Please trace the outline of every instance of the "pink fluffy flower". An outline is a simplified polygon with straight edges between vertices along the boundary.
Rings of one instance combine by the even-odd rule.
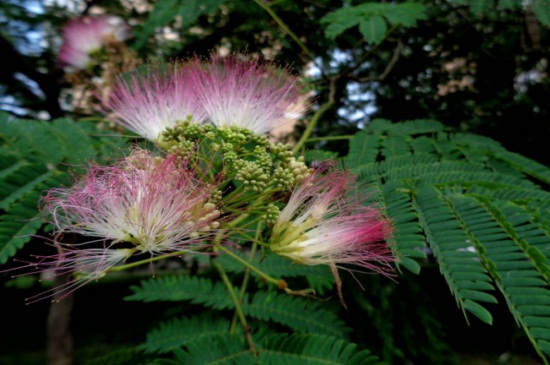
[[[391,272],[390,262],[394,260],[385,241],[391,234],[391,224],[376,207],[362,206],[357,198],[349,194],[354,181],[347,173],[334,171],[321,176],[319,172],[314,173],[300,186],[294,191],[274,226],[269,248],[275,253],[288,258],[295,262],[310,265],[327,264],[334,268],[344,264],[354,265],[364,269],[371,270],[381,273]]]
[[[222,127],[235,126],[248,129],[258,134],[263,134],[281,125],[285,118],[285,111],[291,106],[299,101],[303,89],[296,79],[280,68],[267,64],[261,64],[256,60],[243,60],[235,56],[224,58],[214,58],[208,63],[201,65],[199,60],[195,60],[190,64],[198,70],[197,92],[209,119],[215,126]]]
[[[248,129],[258,134],[263,134],[280,125],[285,120],[285,111],[299,101],[303,89],[296,80],[285,71],[270,65],[262,64],[255,60],[247,61],[234,56],[226,58],[214,58],[209,62],[204,63],[197,58],[167,66],[159,65],[151,65],[145,70],[139,70],[119,80],[113,89],[108,100],[104,101],[106,113],[112,119],[121,125],[154,142],[160,142],[161,134],[168,128],[174,127],[176,123],[190,119],[192,122],[201,123],[209,122],[218,127],[236,126]]]
[[[141,136],[158,143],[161,135],[168,128],[174,127],[178,121],[184,121],[189,118],[193,121],[200,123],[204,121],[205,115],[204,109],[197,99],[194,70],[174,66],[150,65],[145,71],[139,70],[118,81],[111,91],[109,99],[104,103],[106,108],[110,112],[109,117],[118,123]]]
[[[88,248],[85,249],[68,245],[58,245],[58,254],[47,256],[35,256],[38,262],[28,262],[26,266],[17,269],[17,270],[29,267],[35,268],[35,272],[29,272],[15,276],[20,276],[40,273],[42,280],[57,277],[69,276],[71,278],[64,284],[31,297],[26,300],[28,304],[51,297],[56,301],[59,301],[75,290],[94,280],[97,280],[106,274],[113,267],[123,262],[135,253],[136,249]]]
[[[156,158],[144,151],[138,150],[115,165],[106,167],[94,166],[89,170],[84,179],[70,189],[52,189],[45,199],[45,208],[51,212],[55,226],[59,232],[70,232],[112,240],[114,245],[118,242],[130,242],[138,252],[154,254],[192,249],[194,244],[200,242],[199,238],[208,236],[220,225],[216,220],[220,214],[215,205],[208,201],[216,187],[216,184],[209,184],[196,176],[192,169],[174,155],[162,160]]]
[[[59,62],[63,65],[71,66],[77,69],[83,69],[87,68],[90,60],[90,55],[94,52],[100,50],[109,37],[121,41],[126,40],[130,36],[129,28],[118,18],[110,16],[101,16],[99,17],[82,17],[71,20],[64,27],[62,31],[63,40],[63,44],[58,57]]]

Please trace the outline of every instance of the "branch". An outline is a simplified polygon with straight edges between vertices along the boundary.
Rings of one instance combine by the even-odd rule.
[[[335,104],[336,82],[339,77],[340,79],[340,75],[336,75],[330,79],[330,84],[329,97],[327,102],[320,108],[316,112],[311,119],[306,129],[302,135],[300,139],[296,144],[292,150],[295,154],[304,145],[312,133],[316,125],[325,112],[331,108]]]
[[[390,62],[386,66],[384,70],[380,75],[376,76],[372,76],[360,78],[355,78],[356,81],[362,82],[377,81],[381,81],[385,79],[389,74],[399,59],[401,51],[403,44],[401,40],[402,39],[398,39],[398,43],[395,49]]]
[[[314,55],[307,47],[299,38],[273,10],[270,5],[265,3],[261,0],[254,0],[258,5],[268,12],[271,16],[284,31],[295,41],[309,58],[310,60],[314,61]]]
[[[225,271],[221,265],[214,259],[212,262],[213,266],[217,269],[220,276],[228,291],[235,306],[235,312],[241,323],[241,325],[250,350],[253,355],[257,356],[257,350],[251,335],[250,327],[248,325],[246,319],[242,310],[241,303],[234,290],[233,285],[229,279]]]

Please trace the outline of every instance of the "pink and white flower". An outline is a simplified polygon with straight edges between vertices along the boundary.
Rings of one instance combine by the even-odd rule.
[[[107,39],[111,37],[116,40],[123,41],[129,38],[130,34],[129,27],[123,23],[121,19],[111,16],[88,17],[87,16],[74,19],[68,22],[64,27],[62,31],[63,43],[58,58],[59,62],[63,65],[71,66],[77,69],[86,69],[89,64],[91,54],[101,49]]]
[[[285,119],[285,111],[291,106],[298,102],[303,93],[303,89],[296,79],[284,70],[269,64],[262,64],[256,60],[243,60],[235,56],[224,58],[213,58],[210,62],[203,65],[196,59],[190,63],[198,70],[197,93],[211,123],[218,127],[226,127],[235,126],[248,129],[257,134],[264,134],[281,125]]]
[[[174,155],[163,160],[153,157],[147,152],[138,150],[115,165],[106,167],[94,166],[89,170],[84,179],[70,189],[52,189],[45,199],[45,206],[52,216],[58,232],[69,232],[121,242],[129,242],[139,252],[155,254],[193,249],[193,244],[198,244],[200,239],[212,234],[219,225],[217,219],[221,213],[214,204],[208,201],[217,186],[206,182]]]
[[[106,113],[112,119],[121,125],[154,142],[160,142],[161,134],[178,123],[189,119],[196,123],[208,122],[218,127],[227,127],[234,126],[248,129],[258,134],[263,134],[282,124],[287,117],[285,111],[300,100],[302,94],[302,87],[297,80],[285,71],[270,65],[260,63],[256,60],[242,60],[235,56],[226,58],[214,58],[209,62],[204,63],[198,58],[168,66],[158,65],[150,65],[145,71],[139,70],[119,80],[113,88],[108,100],[104,101]]]
[[[318,172],[313,173],[294,191],[273,228],[269,246],[274,253],[288,258],[297,263],[309,265],[327,264],[333,268],[338,267],[351,270],[340,265],[353,265],[365,269],[387,274],[392,270],[389,263],[393,261],[390,250],[385,242],[391,233],[391,223],[383,217],[379,209],[371,206],[363,206],[357,196],[348,195],[355,181],[346,172],[333,171],[323,176]]]
[[[56,277],[61,277],[66,276],[70,277],[66,283],[31,297],[26,300],[28,304],[48,298],[52,297],[56,301],[61,300],[74,291],[94,280],[97,280],[106,274],[113,267],[123,262],[135,253],[137,249],[89,248],[84,249],[69,245],[58,245],[58,254],[47,256],[35,256],[37,262],[27,262],[28,265],[16,269],[18,270],[30,267],[34,267],[36,271],[21,274],[15,276],[20,276],[40,273],[41,279],[46,280]]]
[[[195,88],[196,86],[195,70],[168,65],[166,66],[160,65],[150,65],[146,71],[140,70],[134,72],[125,78],[121,78],[111,91],[109,99],[104,103],[107,110],[112,112],[108,116],[116,122],[143,137],[158,143],[162,133],[175,126],[177,122],[186,121],[189,117],[192,121],[200,123],[204,121],[206,115],[202,106],[198,100]]]

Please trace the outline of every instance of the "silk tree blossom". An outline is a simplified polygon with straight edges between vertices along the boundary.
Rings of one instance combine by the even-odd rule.
[[[206,63],[197,58],[167,66],[159,65],[149,65],[145,71],[139,70],[120,79],[113,87],[109,99],[104,101],[105,111],[109,118],[140,135],[152,141],[162,143],[160,139],[163,132],[181,122],[188,120],[197,123],[209,122],[218,127],[236,126],[248,129],[258,134],[266,133],[282,124],[288,117],[285,112],[292,106],[299,102],[303,96],[302,87],[296,79],[283,70],[267,64],[261,64],[255,60],[242,60],[235,56],[226,58],[215,58]]]
[[[349,264],[361,267],[358,271],[365,269],[385,274],[392,270],[389,263],[393,260],[390,250],[384,240],[391,235],[391,224],[376,207],[361,205],[357,196],[347,196],[355,180],[346,173],[334,171],[322,176],[317,171],[311,175],[292,194],[287,204],[280,214],[273,228],[269,246],[274,253],[288,258],[297,263],[309,265],[329,264],[336,276],[336,267]],[[342,268],[352,270],[347,267]]]
[[[297,79],[293,77],[284,70],[269,64],[261,64],[256,60],[243,60],[235,56],[224,58],[214,58],[208,63],[202,65],[198,59],[191,61],[191,67],[197,69],[197,91],[202,104],[211,123],[218,127],[236,126],[250,130],[257,134],[264,134],[281,125],[287,119],[285,112],[289,107],[299,102],[303,94],[303,88]]]
[[[123,41],[129,38],[130,34],[129,27],[123,23],[121,19],[111,16],[87,17],[88,16],[74,19],[68,22],[64,27],[62,31],[63,43],[58,58],[59,62],[63,65],[71,66],[77,69],[86,69],[89,65],[91,54],[101,49],[109,39]]]
[[[42,280],[57,277],[70,276],[70,279],[64,284],[29,298],[25,301],[29,304],[46,298],[53,297],[54,301],[59,301],[75,290],[94,280],[97,280],[106,274],[113,267],[123,262],[135,253],[136,249],[123,248],[119,249],[107,248],[88,248],[84,249],[67,245],[58,245],[58,254],[47,256],[35,256],[38,262],[27,262],[28,265],[22,268],[34,267],[36,271],[22,274],[18,276],[40,273]]]
[[[160,65],[150,65],[146,71],[136,71],[124,78],[120,78],[118,82],[112,89],[109,99],[104,102],[107,112],[111,111],[109,118],[130,130],[145,138],[155,142],[160,142],[161,134],[169,128],[175,127],[176,123],[190,119],[200,124],[205,118],[205,112],[197,97],[195,89],[196,85],[195,70],[183,67],[166,66]]]
[[[97,237],[118,242],[130,242],[137,252],[155,254],[191,250],[204,238],[212,234],[219,225],[220,212],[209,199],[217,187],[215,183],[210,184],[200,177],[188,166],[174,155],[164,159],[155,158],[145,151],[138,150],[115,165],[106,167],[92,166],[82,181],[68,189],[52,189],[45,199],[46,209],[50,211],[57,231],[78,233],[86,236]]]

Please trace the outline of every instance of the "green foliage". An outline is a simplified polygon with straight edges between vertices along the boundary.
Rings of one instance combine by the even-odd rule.
[[[501,9],[512,9],[521,6],[522,1],[520,0],[499,0],[498,3],[498,7]]]
[[[336,337],[314,334],[272,335],[266,338],[257,349],[258,354],[256,358],[245,345],[242,336],[227,333],[213,335],[206,337],[200,337],[189,342],[185,350],[174,350],[175,360],[158,359],[153,364],[175,365],[180,364],[233,364],[237,365],[246,364],[264,364],[268,365],[306,363],[311,364],[344,364],[348,365],[357,364],[366,365],[379,363],[377,357],[372,355],[368,350],[359,350],[356,344],[347,342]]]
[[[309,299],[281,294],[261,292],[257,292],[249,301],[243,303],[243,311],[248,315],[255,318],[266,321],[271,321],[285,325],[291,328],[296,332],[316,333],[337,336],[340,338],[347,338],[346,333],[350,331],[334,312],[322,306],[313,299]]]
[[[289,327],[298,332],[316,333],[343,337],[349,331],[335,313],[325,308],[313,300],[300,297],[295,297],[269,292],[261,291],[253,295],[245,297],[242,304],[242,311],[249,316],[264,321],[272,321]],[[127,297],[126,300],[151,302],[152,301],[178,301],[187,300],[194,304],[200,304],[217,310],[234,309],[234,304],[228,294],[227,289],[221,282],[214,283],[205,278],[178,276],[171,276],[141,281],[140,286],[131,286],[133,294]]]
[[[43,224],[42,218],[42,214],[38,209],[38,203],[44,190],[59,185],[66,180],[67,174],[59,171],[49,171],[35,178],[40,183],[32,184],[32,190],[20,195],[17,189],[13,195],[8,196],[10,203],[5,209],[6,213],[0,216],[0,264],[5,263],[10,258],[27,243]]]
[[[548,1],[542,0],[533,0],[532,3],[532,9],[536,16],[539,21],[544,25],[548,27],[550,27],[550,7]]]
[[[525,9],[530,8],[533,12],[540,23],[546,26],[550,26],[550,7],[547,0],[533,0],[528,3],[526,3],[520,0],[499,0],[497,4],[497,9]],[[494,9],[494,1],[490,0],[452,0],[452,2],[462,5],[468,5],[473,13],[477,15],[485,15]]]
[[[166,353],[178,348],[186,345],[190,342],[204,337],[209,338],[217,334],[222,335],[228,331],[230,322],[222,318],[213,319],[209,316],[203,316],[188,318],[176,318],[160,324],[158,328],[156,328],[148,333],[146,342],[144,345],[146,352]]]
[[[370,185],[381,206],[395,222],[394,251],[399,260],[397,265],[416,273],[420,271],[419,261],[424,258],[428,248],[432,252],[445,279],[460,308],[489,324],[494,320],[485,303],[496,303],[495,290],[501,291],[513,316],[542,356],[550,355],[547,345],[550,329],[546,322],[550,300],[549,279],[550,224],[543,216],[548,210],[550,195],[543,187],[548,187],[550,169],[536,162],[508,151],[494,141],[483,137],[459,133],[446,133],[444,127],[437,122],[424,120],[393,124],[377,119],[351,141],[350,153],[344,162],[357,173],[361,181]],[[364,149],[370,152],[361,157]]]
[[[169,276],[141,281],[140,286],[133,286],[130,288],[134,293],[124,299],[131,301],[137,300],[146,302],[159,301],[179,301],[188,300],[195,304],[203,304],[218,309],[225,309],[229,308],[233,305],[228,295],[226,286],[219,282],[214,284],[212,281],[206,278],[178,276]]]
[[[0,113],[0,208],[5,212],[0,218],[0,264],[4,263],[26,244],[42,225],[42,214],[38,208],[39,201],[44,191],[68,182],[69,173],[66,171],[69,166],[83,164],[88,160],[94,158],[99,162],[107,156],[114,153],[123,146],[124,140],[118,137],[101,137],[105,132],[98,129],[94,122],[74,122],[67,119],[58,119],[51,122],[11,119],[8,114]]]
[[[214,364],[221,364],[225,365],[236,364],[251,365],[255,364],[254,355],[246,348],[244,338],[239,335],[227,333],[223,335],[217,335],[206,338],[200,338],[188,344],[186,351],[176,351],[176,360],[172,364],[191,365]]]
[[[260,320],[254,326],[256,332],[264,330],[270,331],[273,322],[285,325],[294,331],[294,335],[281,335],[254,336],[258,341],[259,363],[266,364],[293,363],[307,358],[310,363],[351,364],[373,364],[377,359],[365,350],[358,350],[356,345],[346,341],[346,333],[350,330],[331,312],[312,300],[269,292],[259,291],[250,298],[243,298],[242,309],[246,316]],[[154,364],[208,364],[212,363],[233,364],[256,363],[253,355],[245,345],[244,336],[228,333],[229,321],[224,320],[221,313],[216,315],[216,319],[209,315],[201,315],[197,317],[176,319],[166,322],[149,332],[144,348],[146,352],[166,353],[170,351],[174,352],[174,360],[157,360]],[[132,287],[133,294],[125,299],[146,301],[161,300],[175,301],[188,300],[195,304],[202,304],[218,310],[231,308],[214,304],[214,299],[222,289],[227,290],[220,284],[213,284],[209,279],[178,276],[144,280],[139,287]]]
[[[412,2],[408,2],[400,4],[378,3],[371,2],[362,4],[355,6],[343,7],[328,14],[321,19],[322,23],[327,24],[325,31],[327,37],[334,39],[348,29],[359,25],[360,32],[368,44],[378,44],[384,39],[388,31],[387,23],[393,27],[399,26],[410,27],[414,26],[418,21],[426,19],[425,8],[422,4]]]
[[[352,343],[347,343],[343,340],[338,338],[320,335],[311,335],[295,334],[290,336],[278,335],[274,336],[266,341],[263,348],[260,352],[257,363],[274,365],[279,364],[292,364],[296,363],[319,364],[344,364],[348,365],[357,364],[378,364],[378,359],[366,350],[358,350],[356,345]]]

